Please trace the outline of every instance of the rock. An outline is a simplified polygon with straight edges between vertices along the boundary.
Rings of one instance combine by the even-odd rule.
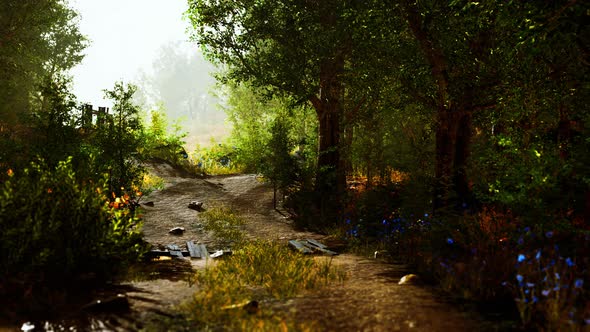
[[[203,209],[203,202],[195,201],[193,201],[189,203],[188,208],[193,209],[198,211],[202,211]]]
[[[413,274],[410,274],[403,276],[398,283],[399,285],[408,284],[416,285],[421,283],[420,279],[417,275]]]
[[[154,207],[154,202],[152,201],[148,202],[147,202],[143,204],[143,205],[151,207]]]
[[[170,234],[175,235],[182,235],[184,233],[185,229],[184,227],[173,227],[169,232]]]

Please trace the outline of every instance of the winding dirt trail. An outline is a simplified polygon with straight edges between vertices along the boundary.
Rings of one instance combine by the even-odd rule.
[[[337,284],[276,305],[281,309],[293,311],[299,321],[317,321],[324,331],[483,331],[482,321],[474,312],[461,312],[427,286],[409,285],[398,285],[399,278],[408,273],[404,265],[390,264],[382,261],[350,254],[342,254],[334,258],[334,263],[340,265],[348,274],[348,279],[342,284]],[[206,178],[184,177],[169,166],[161,163],[150,170],[165,179],[167,187],[144,198],[143,202],[153,201],[154,207],[145,207],[144,224],[145,239],[156,246],[173,243],[181,245],[188,240],[209,244],[213,241],[199,226],[199,212],[189,209],[188,203],[195,200],[202,201],[205,207],[221,204],[230,206],[246,220],[245,231],[250,238],[283,241],[296,238],[308,238],[323,239],[317,234],[296,231],[286,219],[272,208],[272,189],[252,175],[219,176]],[[129,292],[133,310],[143,316],[137,320],[147,319],[153,313],[160,314],[173,313],[173,306],[188,298],[194,290],[186,281],[179,280],[159,279],[149,281],[133,282],[128,284],[134,291]],[[187,229],[181,236],[169,235],[167,230],[178,226]],[[190,260],[194,268],[202,267],[202,261]]]

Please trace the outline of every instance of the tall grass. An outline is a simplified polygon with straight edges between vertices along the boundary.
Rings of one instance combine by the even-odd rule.
[[[229,207],[219,205],[211,207],[200,215],[203,224],[204,230],[213,234],[219,244],[226,246],[239,247],[245,239],[245,237],[241,229],[244,224],[243,219]]]
[[[272,303],[292,298],[305,291],[325,286],[334,281],[344,281],[345,274],[333,264],[330,258],[315,259],[295,252],[283,245],[267,241],[254,241],[245,244],[231,256],[196,274],[194,280],[200,288],[190,301],[182,306],[182,310],[187,314],[189,321],[201,330],[256,331],[279,331],[296,330],[305,331],[314,330],[314,323],[297,324],[284,312],[272,310]],[[253,300],[260,302],[260,310],[253,314],[242,307]]]

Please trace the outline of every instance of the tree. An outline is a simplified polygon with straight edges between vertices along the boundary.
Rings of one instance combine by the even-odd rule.
[[[361,3],[353,1],[254,1],[211,1],[197,0],[189,2],[188,16],[194,28],[192,37],[201,44],[209,58],[226,65],[228,69],[225,79],[247,82],[269,94],[288,95],[298,101],[311,104],[315,110],[319,126],[318,167],[315,186],[320,199],[319,206],[323,220],[332,222],[337,219],[338,209],[345,186],[345,164],[341,155],[341,138],[342,134],[344,83],[348,71],[354,68],[346,65],[352,55],[355,41],[369,40],[367,25],[359,25],[359,20],[375,6],[374,2]],[[373,37],[385,35],[376,32]]]
[[[494,107],[495,103],[494,87],[499,83],[494,65],[496,60],[493,56],[497,41],[503,35],[495,23],[494,11],[476,3],[457,1],[446,3],[431,1],[418,2],[410,0],[401,2],[399,9],[405,19],[418,51],[422,59],[413,63],[413,73],[421,84],[412,93],[416,99],[436,113],[436,128],[434,208],[439,209],[451,206],[470,204],[473,200],[467,170],[473,132],[472,121],[474,112]]]
[[[289,187],[295,183],[298,170],[297,164],[294,157],[290,153],[294,146],[294,144],[289,137],[289,127],[285,120],[281,118],[276,118],[272,124],[271,128],[271,137],[266,146],[264,160],[262,169],[262,173],[273,185],[274,192],[273,201],[274,208],[277,209],[277,191],[279,190],[284,193]]]
[[[136,88],[132,85],[127,85],[117,82],[112,90],[105,90],[105,94],[108,98],[113,100],[113,114],[108,114],[106,121],[98,126],[91,134],[90,142],[96,159],[92,167],[96,173],[108,173],[109,190],[118,197],[125,192],[129,192],[131,188],[140,178],[141,169],[136,160],[138,149],[141,144],[140,140],[143,129],[139,116],[139,108],[131,101]]]
[[[315,150],[317,139],[317,122],[314,111],[304,105],[293,105],[290,99],[277,97],[270,99],[264,98],[259,93],[253,92],[254,88],[245,84],[227,84],[227,105],[223,107],[232,125],[232,130],[230,138],[231,145],[237,148],[236,162],[247,172],[260,172],[263,161],[264,150],[272,136],[272,124],[280,120],[290,134],[288,139],[297,144],[297,153],[301,155],[302,167],[306,174],[312,173],[315,166]],[[290,150],[286,152],[294,152]]]
[[[497,20],[503,30],[510,31],[510,39],[506,38],[498,53],[501,59],[498,71],[502,81],[498,88],[498,94],[502,97],[494,111],[480,114],[476,118],[478,127],[485,128],[487,135],[477,137],[477,154],[474,162],[475,170],[482,175],[474,183],[481,199],[487,202],[502,204],[529,217],[537,223],[541,220],[553,223],[553,218],[570,220],[590,215],[588,153],[587,124],[590,119],[587,103],[590,98],[588,79],[590,41],[588,37],[590,29],[584,22],[589,5],[576,1],[555,1],[527,3],[514,2],[499,12]]]
[[[77,13],[70,8],[66,0],[7,0],[0,3],[0,101],[0,117],[3,123],[16,123],[19,116],[25,115],[34,108],[38,110],[43,108],[43,102],[41,86],[47,86],[46,81],[56,82],[64,80],[56,79],[61,75],[81,61],[83,56],[81,52],[86,46],[86,39],[79,31],[77,19]],[[35,104],[31,96],[37,97]]]

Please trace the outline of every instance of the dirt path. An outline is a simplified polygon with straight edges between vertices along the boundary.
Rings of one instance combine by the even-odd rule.
[[[398,285],[399,278],[408,273],[404,265],[389,264],[382,261],[348,254],[344,254],[334,258],[334,264],[340,264],[348,273],[349,277],[346,282],[280,304],[284,310],[294,311],[299,321],[317,321],[327,331],[481,331],[480,320],[468,313],[457,310],[426,286]],[[183,244],[188,240],[209,244],[213,241],[199,226],[199,212],[189,209],[188,203],[195,200],[202,201],[205,208],[220,204],[228,205],[239,212],[246,221],[245,231],[250,238],[269,239],[280,241],[297,238],[322,238],[318,234],[297,232],[284,217],[272,209],[272,191],[269,186],[262,183],[253,175],[222,176],[205,178],[182,177],[167,165],[160,165],[153,168],[153,172],[164,178],[167,183],[165,189],[153,193],[143,199],[144,203],[150,201],[154,203],[154,207],[145,207],[144,224],[145,239],[154,245]],[[136,291],[129,293],[134,311],[146,317],[154,313],[160,314],[173,313],[173,306],[188,298],[194,290],[186,281],[160,279],[153,281],[132,282],[127,285]],[[167,231],[173,227],[183,227],[187,230],[180,236],[169,235]],[[193,268],[203,267],[201,261],[192,259]]]

